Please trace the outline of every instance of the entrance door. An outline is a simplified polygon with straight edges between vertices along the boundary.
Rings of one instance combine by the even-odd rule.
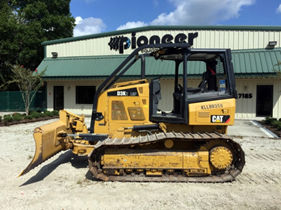
[[[64,109],[64,86],[54,86],[54,110],[60,110]]]
[[[273,102],[273,86],[271,85],[257,85],[257,99],[256,112],[256,116],[272,116]]]

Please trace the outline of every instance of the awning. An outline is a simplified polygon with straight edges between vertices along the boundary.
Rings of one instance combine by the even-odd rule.
[[[61,78],[97,78],[106,77],[110,75],[114,69],[118,67],[126,57],[126,55],[119,55],[117,56],[94,56],[72,57],[45,58],[38,67],[38,71],[40,72],[46,69],[44,76],[44,78],[54,79]],[[281,65],[277,64],[281,62],[281,48],[274,49],[262,49],[232,50],[232,59],[236,76],[272,76],[281,71]],[[154,76],[169,77],[174,75],[174,63],[167,61],[155,61],[153,57],[146,60],[146,75],[154,77]],[[198,65],[194,64],[188,66],[189,75],[196,76],[201,76],[202,72],[206,70]],[[134,77],[140,75],[140,64],[135,63],[131,68],[124,76]]]

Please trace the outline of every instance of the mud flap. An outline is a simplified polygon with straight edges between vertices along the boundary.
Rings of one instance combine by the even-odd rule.
[[[21,172],[19,176],[21,176],[25,174],[49,158],[53,156],[62,150],[66,149],[65,145],[62,138],[57,136],[60,133],[65,133],[66,131],[66,125],[60,120],[59,120],[52,123],[44,125],[40,127],[35,128],[34,132],[35,148],[35,153],[33,158],[29,165]]]

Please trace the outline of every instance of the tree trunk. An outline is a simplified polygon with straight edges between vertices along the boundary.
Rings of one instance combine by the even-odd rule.
[[[29,91],[26,91],[25,96],[25,102],[24,100],[25,105],[25,109],[26,115],[29,115],[30,102],[29,99],[30,96]]]

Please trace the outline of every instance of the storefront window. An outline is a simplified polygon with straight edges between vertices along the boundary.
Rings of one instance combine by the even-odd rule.
[[[93,102],[94,97],[96,89],[96,87],[94,86],[76,86],[76,104],[92,104]]]

